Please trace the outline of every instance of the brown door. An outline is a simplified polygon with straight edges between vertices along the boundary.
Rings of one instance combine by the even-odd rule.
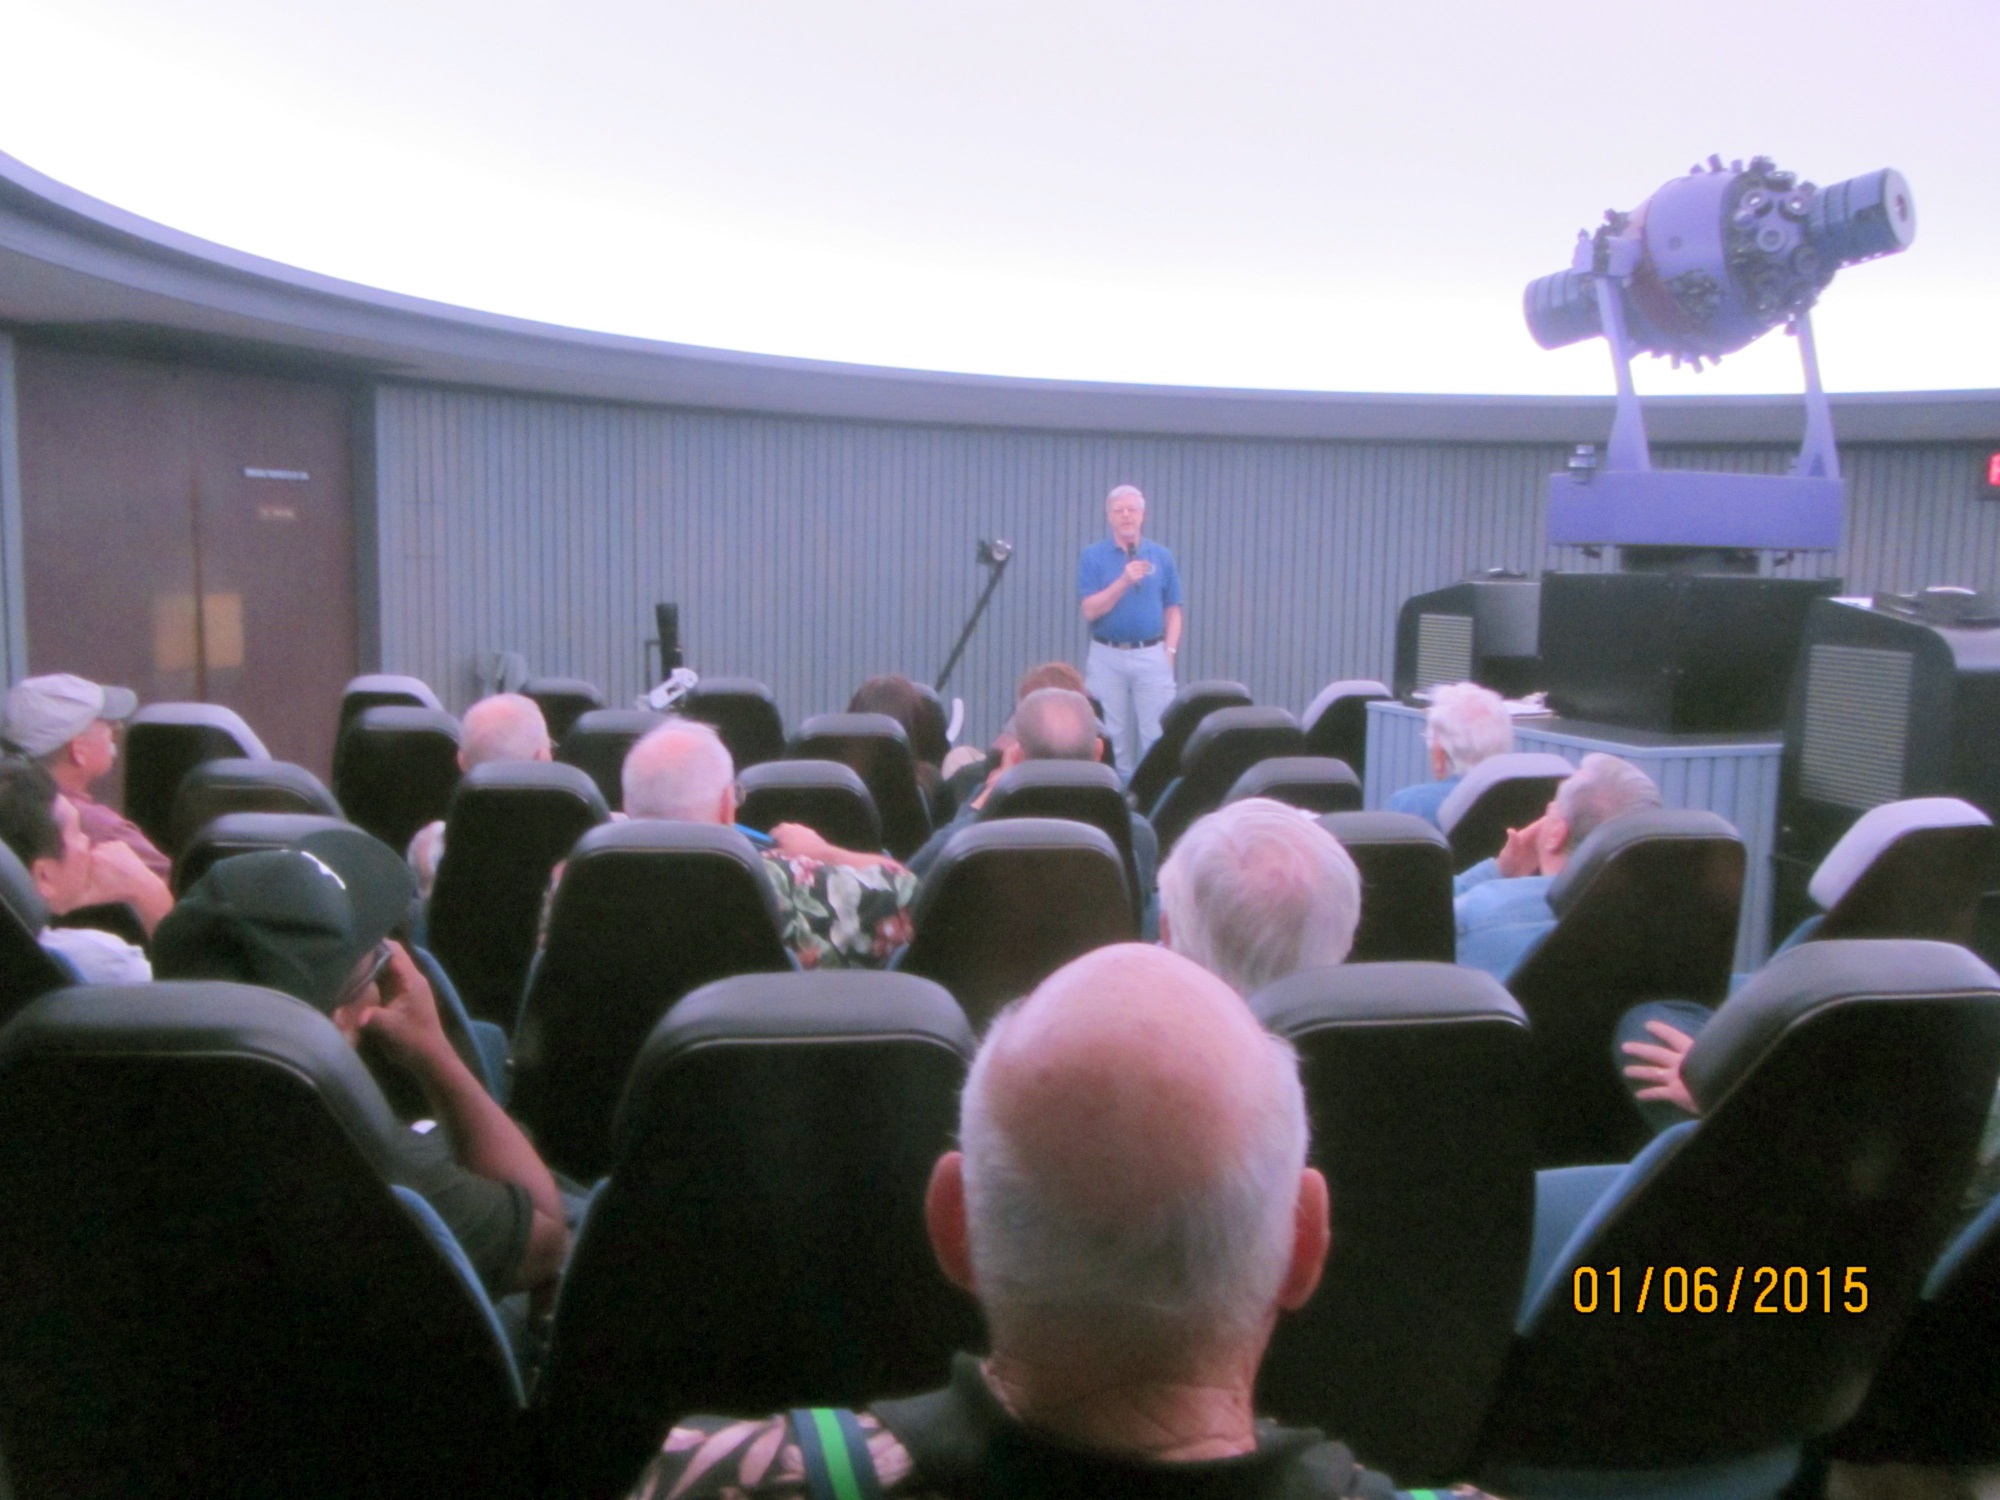
[[[29,667],[32,672],[65,671],[133,687],[144,701],[197,700],[225,704],[243,715],[275,755],[328,776],[340,689],[356,669],[355,559],[349,457],[353,393],[344,387],[76,351],[17,346]]]

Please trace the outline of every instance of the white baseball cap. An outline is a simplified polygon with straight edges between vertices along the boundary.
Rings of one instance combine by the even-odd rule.
[[[65,745],[99,719],[118,721],[129,717],[139,705],[136,694],[124,687],[102,686],[71,674],[52,674],[20,680],[8,692],[5,703],[3,737],[22,753],[38,759]]]

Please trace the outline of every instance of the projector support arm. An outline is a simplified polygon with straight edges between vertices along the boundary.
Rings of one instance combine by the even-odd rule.
[[[1840,479],[1840,470],[1829,403],[1822,386],[1809,310],[1802,310],[1793,317],[1790,330],[1797,340],[1804,375],[1806,422],[1802,446],[1791,472],[1794,476]]]
[[[1651,469],[1648,443],[1641,410],[1631,373],[1631,349],[1625,324],[1621,281],[1612,274],[1599,274],[1593,279],[1603,333],[1611,353],[1617,387],[1615,414],[1606,454],[1606,468],[1624,471],[1646,471]]]

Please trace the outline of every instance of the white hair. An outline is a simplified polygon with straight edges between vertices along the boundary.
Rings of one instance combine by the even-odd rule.
[[[1139,1217],[1055,1200],[1027,1169],[996,1119],[989,1096],[989,1061],[1004,1044],[1026,1001],[1011,1004],[990,1025],[961,1095],[960,1131],[969,1243],[979,1301],[996,1330],[1034,1323],[1070,1328],[1112,1347],[1159,1340],[1194,1348],[1251,1336],[1271,1310],[1292,1258],[1300,1176],[1306,1161],[1310,1130],[1296,1054],[1285,1040],[1264,1033],[1259,1039],[1267,1078],[1252,1094],[1255,1102],[1236,1154],[1204,1185],[1155,1204]]]
[[[535,701],[521,694],[503,693],[478,700],[466,713],[462,722],[461,758],[467,768],[492,762],[529,761],[544,758],[552,748],[546,721]]]
[[[1026,759],[1091,760],[1098,736],[1097,718],[1087,696],[1066,689],[1051,687],[1032,691],[1020,700],[1009,723]]]
[[[1158,875],[1161,906],[1170,948],[1211,971],[1246,996],[1300,969],[1339,965],[1350,951],[1361,911],[1361,880],[1353,858],[1324,827],[1302,810],[1262,797],[1227,804],[1197,821],[1177,843]]]
[[[1514,746],[1514,725],[1499,694],[1472,682],[1438,685],[1431,690],[1432,702],[1426,717],[1426,740],[1444,753],[1450,774],[1462,775],[1493,756],[1511,752]]]
[[[1642,769],[1620,758],[1604,752],[1594,752],[1582,758],[1576,771],[1559,785],[1555,799],[1557,811],[1568,825],[1567,849],[1573,850],[1597,827],[1619,815],[1662,807],[1662,799],[1658,787]]]
[[[1106,509],[1119,498],[1128,496],[1137,500],[1142,510],[1146,507],[1147,502],[1144,494],[1135,484],[1121,483],[1113,488],[1106,496]]]
[[[629,817],[715,822],[723,798],[735,779],[732,756],[713,727],[696,721],[673,719],[649,732],[629,750],[621,772],[624,808]]]

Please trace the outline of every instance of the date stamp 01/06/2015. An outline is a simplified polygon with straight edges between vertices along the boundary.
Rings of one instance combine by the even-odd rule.
[[[1741,1308],[1753,1314],[1862,1313],[1869,1307],[1865,1266],[1807,1268],[1802,1266],[1771,1267],[1656,1266],[1598,1268],[1581,1264],[1571,1276],[1572,1308],[1576,1313],[1645,1313],[1650,1309],[1671,1314],[1734,1314]]]

